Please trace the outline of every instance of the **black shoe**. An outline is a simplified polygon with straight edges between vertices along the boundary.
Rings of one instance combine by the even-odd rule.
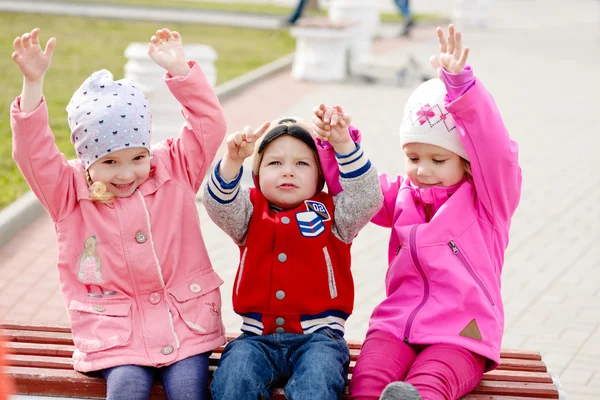
[[[414,18],[410,17],[406,19],[404,23],[403,28],[400,33],[400,36],[403,37],[408,37],[410,34],[410,32],[415,23]]]

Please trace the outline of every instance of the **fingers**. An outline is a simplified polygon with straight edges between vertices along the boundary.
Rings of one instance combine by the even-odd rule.
[[[462,49],[462,36],[461,32],[456,32],[455,35],[455,48],[453,52],[454,58],[459,59],[461,55]]]
[[[158,39],[159,43],[171,41],[179,40],[181,37],[179,33],[175,31],[171,32],[168,28],[164,28],[156,31],[156,33],[155,37]]]
[[[256,141],[259,138],[267,131],[270,126],[271,122],[270,121],[266,121],[249,136],[247,136],[247,141],[250,142]]]
[[[47,43],[45,48],[44,52],[48,58],[52,58],[53,53],[55,48],[56,40],[55,38],[50,38]]]
[[[36,28],[32,30],[31,35],[31,43],[34,45],[39,44],[39,35],[40,29],[38,28]]]
[[[446,40],[444,36],[443,30],[439,27],[437,27],[436,31],[440,45],[440,52],[442,53],[446,53],[447,49],[447,44]]]
[[[340,125],[340,126],[344,127],[349,126],[352,120],[352,115],[348,113],[344,113],[341,118],[339,123]]]
[[[30,47],[31,45],[31,33],[26,33],[21,36],[21,40],[24,48],[26,49]]]
[[[448,25],[448,42],[447,51],[448,53],[453,54],[455,49],[455,29],[453,24]]]
[[[314,115],[312,120],[314,127],[317,127],[322,130],[326,130],[327,129],[329,125],[322,120],[319,116],[315,115]]]
[[[323,140],[327,141],[331,135],[331,131],[327,129],[323,129],[318,127],[319,126],[313,126],[313,130],[316,135],[317,135]]]
[[[313,114],[318,117],[322,117],[326,108],[326,106],[322,103],[313,108]]]
[[[470,51],[468,47],[465,47],[459,60],[458,61],[460,67],[464,69],[464,67],[468,58],[469,52]]]
[[[14,49],[18,52],[23,50],[23,46],[21,37],[19,36],[14,39],[13,44]]]
[[[335,112],[336,112],[334,108],[331,107],[327,107],[326,110],[325,110],[322,118],[325,123],[330,123],[332,117]]]
[[[331,117],[331,126],[335,126],[339,124],[338,123],[343,115],[343,108],[342,110],[341,106],[335,106],[334,108],[334,112]]]

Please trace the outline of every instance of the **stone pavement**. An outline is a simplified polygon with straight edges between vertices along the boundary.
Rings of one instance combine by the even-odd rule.
[[[505,347],[540,350],[551,369],[557,374],[570,399],[593,400],[600,398],[600,247],[596,244],[600,239],[600,138],[596,124],[599,107],[600,80],[597,73],[600,62],[600,3],[594,0],[496,0],[491,11],[493,17],[487,28],[464,28],[464,42],[471,47],[470,64],[494,96],[512,136],[520,145],[520,160],[524,177],[521,203],[514,219],[503,275],[503,292],[506,314]],[[402,88],[387,84],[368,85],[356,80],[338,84],[305,83],[292,81],[287,70],[224,102],[230,132],[284,115],[299,115],[309,119],[311,107],[320,102],[343,105],[364,133],[364,148],[380,170],[391,174],[402,172],[402,158],[397,133],[404,105],[412,87]],[[45,215],[0,249],[0,309],[4,309],[6,319],[42,322],[68,322],[59,293],[55,269],[56,251],[51,221]],[[363,339],[371,309],[384,297],[387,231],[369,224],[358,236],[353,247],[353,268],[356,286],[355,312],[346,325],[349,339]],[[199,204],[204,236],[215,268],[226,282],[222,288],[226,327],[231,332],[239,330],[239,319],[231,311],[231,291],[238,259],[238,250],[225,235],[213,225]],[[376,44],[377,66],[402,65],[410,54],[424,63],[437,51],[434,30],[417,27],[412,41],[387,37]]]

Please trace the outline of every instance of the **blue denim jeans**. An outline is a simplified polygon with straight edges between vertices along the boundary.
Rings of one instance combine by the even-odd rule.
[[[348,346],[342,336],[326,328],[311,334],[280,333],[268,335],[243,334],[226,346],[220,360],[219,366],[214,374],[211,389],[213,400],[242,400],[271,399],[271,390],[277,385],[284,385],[285,397],[292,400],[316,400],[339,399],[346,381],[350,357]]]
[[[409,2],[409,0],[394,0],[395,3],[399,9],[404,18],[410,18],[411,16]]]
[[[150,392],[155,373],[159,373],[163,383],[168,400],[177,400],[181,399],[192,400],[208,400],[208,361],[210,352],[186,358],[166,367],[159,368],[131,365],[117,366],[100,371],[107,381],[107,400],[147,400]]]

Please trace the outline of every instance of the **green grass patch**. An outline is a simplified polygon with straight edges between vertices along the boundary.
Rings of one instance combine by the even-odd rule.
[[[74,157],[74,150],[70,141],[65,108],[73,93],[91,72],[104,68],[110,70],[117,79],[123,77],[126,60],[124,50],[132,42],[146,42],[158,28],[167,27],[180,32],[185,43],[193,43],[211,45],[219,55],[215,63],[217,69],[218,83],[222,83],[294,51],[295,42],[285,30],[271,31],[193,24],[129,21],[15,13],[0,13],[0,22],[4,32],[0,40],[0,69],[4,72],[0,78],[0,86],[3,90],[0,96],[0,144],[0,208],[3,208],[27,191],[28,187],[11,157],[12,148],[9,115],[10,104],[21,91],[22,73],[10,57],[13,50],[12,43],[15,37],[35,27],[41,28],[41,39],[43,46],[52,35],[58,39],[51,68],[46,77],[44,92],[47,98],[51,127],[55,135],[58,147],[69,158]]]
[[[79,3],[113,4],[135,6],[140,6],[158,8],[184,8],[202,10],[241,13],[260,14],[264,15],[285,16],[291,15],[294,9],[289,7],[267,4],[246,3],[238,2],[227,3],[196,0],[172,0],[168,1],[160,0],[76,0]],[[380,15],[381,21],[385,22],[396,23],[403,21],[403,17],[398,13],[391,13],[387,12]],[[441,15],[429,14],[415,14],[415,20],[419,21],[440,19]],[[314,10],[305,8],[303,16],[327,15],[327,10]]]

